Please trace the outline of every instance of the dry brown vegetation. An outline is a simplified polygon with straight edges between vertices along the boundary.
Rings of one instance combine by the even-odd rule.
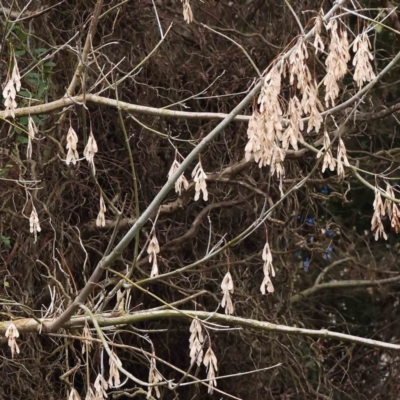
[[[2,0],[0,10],[2,29],[0,66],[3,100],[0,116],[0,271],[1,399],[51,399],[88,400],[141,398],[190,399],[210,398],[261,399],[397,399],[399,395],[399,252],[400,200],[398,171],[400,142],[398,138],[400,28],[395,1],[294,1],[235,0],[46,1]]]

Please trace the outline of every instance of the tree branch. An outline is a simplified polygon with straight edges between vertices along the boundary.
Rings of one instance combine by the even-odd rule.
[[[68,97],[72,96],[79,81],[83,73],[89,52],[92,45],[93,40],[97,27],[100,15],[100,12],[103,5],[103,0],[97,0],[96,4],[89,29],[79,62],[73,77],[67,90],[65,96]]]
[[[347,334],[332,331],[324,329],[316,330],[280,325],[267,322],[210,312],[186,310],[174,311],[176,310],[162,310],[160,311],[145,311],[132,314],[128,314],[118,317],[112,317],[108,314],[99,315],[95,316],[98,325],[102,327],[123,325],[149,321],[168,319],[182,319],[190,322],[192,318],[196,318],[226,325],[230,327],[240,327],[262,332],[267,333],[278,333],[298,336],[330,339],[362,345],[374,348],[390,350],[400,351],[400,344],[388,343],[380,341]],[[23,319],[12,321],[15,325],[20,333],[32,333],[40,331],[40,329],[49,330],[54,323],[54,320],[44,320],[42,325],[30,317],[30,319]],[[83,328],[86,322],[90,322],[90,318],[83,316],[73,318],[64,325],[65,328]],[[0,322],[0,334],[4,335],[11,322]]]
[[[322,116],[329,115],[334,113],[345,109],[356,101],[360,99],[374,87],[400,60],[400,51],[381,72],[377,75],[375,79],[365,86],[349,99],[338,105],[332,108],[321,113]],[[309,120],[309,117],[302,119],[305,121]]]
[[[66,97],[44,104],[20,108],[15,109],[15,116],[18,117],[30,115],[46,114],[53,111],[76,104],[81,105],[83,102],[116,108],[118,108],[129,113],[133,113],[150,115],[164,117],[169,117],[191,119],[203,119],[210,120],[214,119],[219,120],[227,118],[230,114],[219,113],[197,112],[175,111],[167,109],[150,107],[133,104],[114,99],[87,93],[84,98],[84,95]],[[234,118],[235,121],[249,122],[251,116],[239,115]],[[0,119],[5,119],[5,112],[0,110]]]
[[[290,303],[297,303],[306,298],[322,290],[337,289],[359,288],[376,286],[392,284],[400,282],[400,275],[395,277],[378,280],[353,280],[337,281],[319,284],[318,284],[295,295],[290,298]]]
[[[66,0],[63,0],[58,3],[54,5],[50,6],[46,8],[42,7],[37,10],[33,11],[24,11],[21,16],[21,12],[18,11],[14,11],[1,5],[0,10],[0,14],[16,19],[15,21],[10,21],[13,23],[21,22],[22,21],[31,19],[39,16],[47,12],[61,4]]]
[[[372,112],[361,113],[356,111],[354,115],[354,119],[352,116],[352,120],[363,122],[371,121],[379,119],[382,119],[399,111],[400,111],[400,103],[397,103],[393,105],[380,111],[372,113]],[[352,110],[353,109],[347,109],[349,110],[345,110],[345,115],[347,116],[351,114]]]

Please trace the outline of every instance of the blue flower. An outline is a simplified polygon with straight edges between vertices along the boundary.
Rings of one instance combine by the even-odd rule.
[[[327,195],[329,194],[329,190],[328,186],[324,186],[321,190],[321,193]]]
[[[323,258],[326,260],[328,260],[332,258],[333,247],[329,246],[327,249],[326,253],[323,254]]]
[[[314,219],[312,218],[307,218],[306,221],[308,224],[313,225],[314,221]]]
[[[335,232],[334,231],[330,231],[326,229],[322,228],[324,229],[321,230],[323,235],[324,233],[326,236],[331,237],[335,236]]]

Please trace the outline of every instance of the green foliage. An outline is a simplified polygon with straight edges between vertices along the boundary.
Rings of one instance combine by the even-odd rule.
[[[18,138],[18,142],[21,143],[27,143],[28,141],[26,134],[28,127],[28,116],[23,116],[19,118],[18,123],[19,126],[15,126],[15,132],[19,135]],[[31,117],[37,126],[43,125],[43,121],[46,116],[44,115],[33,115],[35,116],[31,116]]]
[[[0,235],[0,245],[5,247],[6,249],[10,249],[11,247],[10,237],[6,236]]]
[[[54,73],[55,62],[50,60],[45,60],[45,54],[51,50],[45,47],[29,47],[28,44],[29,34],[25,32],[24,28],[17,24],[15,24],[12,28],[13,35],[11,41],[12,45],[14,48],[14,53],[17,58],[29,59],[34,65],[33,69],[29,70],[26,74],[25,78],[28,85],[23,85],[23,89],[18,94],[18,96],[28,100],[27,106],[30,100],[35,100],[43,101],[48,90],[49,86],[49,79]]]

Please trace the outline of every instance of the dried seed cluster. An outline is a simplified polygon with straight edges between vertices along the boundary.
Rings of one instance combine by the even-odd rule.
[[[350,166],[350,164],[348,160],[345,146],[343,141],[340,137],[337,152],[337,173],[340,179],[344,179],[345,175],[344,165],[345,166]]]
[[[209,386],[208,391],[209,395],[213,393],[213,388],[217,386],[216,377],[216,373],[218,369],[217,363],[217,359],[212,349],[210,343],[208,349],[203,358],[203,349],[205,338],[203,333],[203,329],[202,322],[194,317],[190,326],[190,330],[189,347],[190,351],[191,365],[196,363],[200,368],[202,361],[207,370],[207,377]],[[231,283],[228,283],[229,288]],[[232,285],[232,291],[233,289],[233,283]]]
[[[225,309],[225,313],[229,315],[231,315],[234,313],[234,309],[231,297],[231,294],[233,294],[234,290],[233,280],[231,275],[229,271],[228,271],[224,277],[222,283],[221,282],[221,287],[223,294],[223,298],[221,302],[221,306]]]
[[[249,139],[245,149],[245,156],[247,161],[253,159],[261,167],[271,164],[275,141],[281,139],[283,129],[281,119],[283,113],[281,107],[279,100],[279,95],[281,87],[281,72],[274,66],[264,79],[262,88],[258,100],[259,107],[260,111],[255,110],[249,122],[247,134]]]
[[[371,222],[371,229],[375,234],[375,241],[382,237],[386,240],[388,238],[383,226],[382,219],[386,214],[391,221],[391,225],[394,231],[399,233],[400,227],[400,212],[399,207],[397,203],[390,199],[395,199],[395,192],[392,186],[388,182],[385,191],[377,186],[375,186],[375,198],[373,203],[374,213]],[[382,193],[384,193],[391,198],[385,198],[385,202],[383,202],[382,197]]]
[[[38,241],[37,240],[37,233],[41,231],[40,223],[38,214],[34,205],[32,201],[32,209],[31,214],[29,219],[30,227],[30,232],[34,234],[34,242]]]
[[[79,157],[78,150],[77,152],[78,137],[74,129],[70,126],[68,131],[67,134],[66,140],[67,142],[66,147],[67,151],[66,164],[68,165],[71,163],[75,165]]]
[[[333,107],[335,105],[335,101],[339,94],[339,88],[338,81],[342,79],[348,70],[347,65],[350,60],[349,45],[347,35],[347,31],[343,29],[339,29],[338,20],[333,18],[332,17],[326,26],[327,31],[330,31],[330,42],[328,55],[325,62],[327,73],[323,81],[326,89],[325,101],[328,108],[330,102]]]
[[[73,388],[72,388],[69,395],[68,400],[81,400],[81,397],[80,397],[78,392]]]
[[[161,375],[158,371],[156,367],[156,361],[154,357],[152,357],[150,363],[149,378],[149,382],[150,384],[154,384],[156,385],[162,381],[163,379]],[[159,386],[149,386],[147,396],[149,399],[152,395],[152,391],[154,390],[156,394],[156,397],[159,398],[161,397]]]
[[[183,14],[185,22],[190,23],[193,21],[193,13],[190,4],[189,0],[181,0],[183,5]]]
[[[323,120],[322,116],[323,106],[318,97],[318,86],[311,74],[307,64],[309,56],[307,46],[303,38],[299,38],[288,59],[280,69],[275,64],[263,79],[263,84],[258,100],[258,108],[254,110],[248,126],[248,142],[245,148],[245,156],[248,161],[252,159],[261,167],[270,165],[272,175],[276,175],[282,181],[285,172],[283,164],[287,150],[291,147],[298,151],[298,142],[303,140],[302,133],[305,129],[303,117],[309,115],[307,133],[313,130],[318,133],[321,128]],[[331,18],[326,25],[326,30],[330,37],[329,49],[326,61],[326,75],[323,81],[325,88],[325,99],[326,107],[334,106],[339,93],[339,87],[338,83],[347,73],[350,59],[349,44],[346,30],[337,18]],[[356,39],[353,45],[355,56],[353,60],[354,69],[354,79],[358,87],[375,78],[371,63],[373,56],[370,50],[370,43],[366,33],[361,33]],[[289,77],[289,82],[294,91],[288,102],[286,112],[282,109],[280,97],[282,80],[281,75]],[[330,149],[330,142],[329,135],[324,133],[324,153],[323,172],[327,168],[334,170],[337,164]],[[323,20],[321,12],[315,20],[314,43],[315,53],[322,52],[325,48],[321,35]],[[338,176],[344,177],[344,166],[348,165],[345,146],[341,140],[338,151]],[[321,152],[318,157],[322,156]]]
[[[400,212],[399,207],[397,203],[387,198],[385,200],[385,208],[387,212],[388,217],[391,219],[391,225],[394,231],[398,233],[400,229]],[[386,193],[386,194],[392,198],[395,198],[395,193],[392,186],[388,183],[387,182]]]
[[[153,277],[158,276],[158,270],[157,255],[160,251],[159,243],[155,234],[153,231],[153,235],[149,243],[147,250],[147,252],[149,256],[149,262],[152,263],[152,267],[150,277]]]
[[[113,356],[109,358],[109,364],[110,366],[108,383],[110,388],[119,386],[121,383],[119,371],[118,367],[122,367],[122,363],[121,361],[115,353],[113,350],[111,353],[112,355]]]
[[[353,50],[355,54],[353,61],[353,64],[355,68],[354,75],[354,79],[358,87],[361,87],[365,82],[369,82],[373,80],[376,76],[372,68],[371,62],[374,57],[370,51],[371,45],[367,34],[364,33],[356,37],[353,44]]]
[[[375,198],[373,203],[374,213],[371,222],[371,227],[372,231],[375,231],[375,241],[382,237],[387,241],[387,234],[386,234],[383,226],[382,219],[385,215],[385,207],[382,198],[381,193],[381,189],[376,186],[375,189]]]
[[[98,152],[98,147],[92,131],[91,130],[87,144],[84,150],[84,156],[92,168],[93,172],[94,175],[95,173],[94,155]]]
[[[200,159],[198,163],[195,167],[192,172],[193,181],[195,182],[195,195],[194,200],[197,201],[200,197],[202,193],[203,196],[203,200],[206,201],[208,200],[208,195],[207,186],[206,179],[207,181],[207,176],[202,167]]]
[[[14,56],[14,64],[11,76],[4,87],[2,94],[4,99],[5,99],[4,103],[5,109],[5,117],[12,116],[10,117],[15,118],[15,111],[17,107],[16,96],[17,92],[21,91],[21,78],[18,67],[17,62]]]
[[[262,258],[264,262],[263,268],[264,276],[260,289],[262,294],[266,294],[266,292],[270,293],[274,293],[274,288],[272,282],[271,277],[275,277],[275,271],[273,267],[273,262],[271,250],[269,244],[267,239],[262,253]]]
[[[189,184],[187,180],[183,174],[176,180],[175,185],[175,191],[180,197],[182,193],[182,189],[186,190],[189,188]],[[176,157],[168,173],[168,180],[170,180],[180,166],[180,164],[177,160]]]
[[[317,157],[318,158],[320,158],[323,154],[323,161],[322,172],[326,172],[324,171],[329,167],[330,171],[334,171],[336,167],[336,161],[332,154],[330,137],[327,131],[325,131],[324,134],[323,144],[323,148],[318,152]]]
[[[204,336],[202,330],[202,325],[200,320],[194,318],[191,324],[189,329],[191,334],[189,340],[189,347],[190,351],[191,365],[195,363],[200,367],[203,357],[203,350]]]
[[[100,400],[105,399],[108,397],[106,392],[108,388],[108,384],[107,382],[101,374],[98,374],[94,384],[95,393],[94,394],[94,399],[96,400]]]
[[[35,138],[35,137],[38,133],[38,129],[32,117],[30,115],[28,118],[28,135],[27,154],[27,158],[30,159],[31,159],[32,155],[32,142]]]
[[[12,358],[14,358],[15,354],[19,354],[20,350],[16,340],[19,336],[19,332],[17,328],[14,323],[11,322],[8,326],[4,336],[8,338],[8,346],[9,346],[11,350]]]
[[[210,345],[204,357],[203,363],[207,369],[207,377],[209,385],[208,391],[209,395],[213,393],[213,387],[217,386],[216,376],[216,372],[218,371],[217,359]]]
[[[99,212],[96,221],[96,226],[100,227],[104,227],[105,225],[105,216],[106,208],[103,196],[100,193],[100,199]]]

